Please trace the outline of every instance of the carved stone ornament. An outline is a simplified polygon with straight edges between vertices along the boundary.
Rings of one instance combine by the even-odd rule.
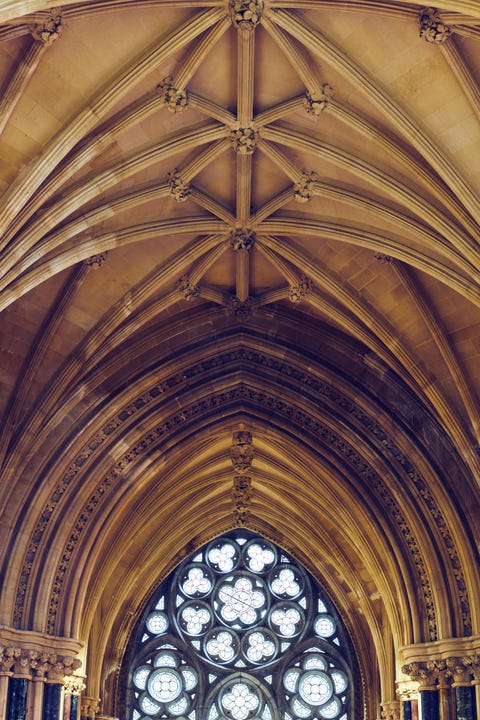
[[[387,264],[391,262],[392,258],[389,256],[383,253],[376,253],[375,255],[375,259],[379,262],[383,264]]]
[[[250,297],[244,302],[240,301],[236,296],[232,298],[231,305],[233,312],[234,317],[241,322],[246,322],[251,319],[252,313],[252,301]]]
[[[298,284],[290,286],[289,294],[289,298],[292,303],[298,303],[302,301],[305,297],[311,290],[313,286],[313,281],[305,276],[303,274],[299,279]]]
[[[187,273],[178,280],[176,284],[176,288],[185,300],[190,301],[196,299],[200,296],[200,287],[190,282],[190,277]]]
[[[264,5],[263,0],[230,0],[229,5],[233,24],[238,29],[244,31],[250,31],[254,29],[260,21]]]
[[[400,720],[400,701],[389,701],[391,702],[381,703],[381,718],[384,720]]]
[[[294,190],[294,197],[297,202],[302,203],[308,202],[313,196],[313,187],[315,182],[318,181],[318,175],[313,171],[304,171],[299,180],[295,183]]]
[[[158,86],[157,90],[168,110],[173,113],[181,113],[188,105],[188,100],[187,93],[183,90],[179,90],[173,86],[173,78],[169,76],[163,79],[161,83]]]
[[[242,128],[238,128],[231,131],[231,139],[235,152],[245,155],[253,154],[258,143],[259,137],[258,132],[252,127],[246,127]]]
[[[67,656],[57,655],[55,651],[51,650],[38,650],[26,647],[6,647],[0,645],[0,673],[13,672],[18,676],[31,676],[42,677],[46,675],[49,679],[53,679],[62,682],[64,677],[71,675],[81,666],[81,661],[71,656]]]
[[[251,481],[251,477],[244,475],[234,476],[234,481],[232,495],[234,505],[233,512],[236,525],[243,526],[247,525],[249,516],[249,507],[252,498]]]
[[[185,202],[191,194],[190,185],[183,180],[178,172],[175,170],[168,173],[168,183],[170,190],[171,197],[178,202]]]
[[[327,109],[329,103],[333,95],[333,90],[331,86],[326,83],[323,84],[321,94],[313,95],[307,92],[304,98],[304,106],[307,112],[315,116],[318,116]]]
[[[58,8],[51,11],[49,16],[44,23],[36,23],[31,27],[30,31],[34,39],[40,41],[43,45],[48,46],[52,45],[60,36],[63,30],[61,10]]]
[[[419,682],[421,687],[432,687],[438,684],[445,684],[448,678],[454,684],[469,684],[475,675],[479,665],[479,655],[475,655],[456,656],[440,659],[433,659],[426,662],[413,662],[401,668],[403,673],[410,676],[412,680]]]
[[[254,449],[252,443],[252,433],[243,429],[242,429],[233,433],[231,451],[230,450],[232,464],[236,472],[244,472],[250,469],[251,467],[254,454]]]
[[[255,242],[255,233],[248,229],[238,228],[231,232],[230,239],[230,245],[234,252],[249,252],[253,249]]]
[[[452,32],[452,28],[444,23],[441,19],[437,10],[432,7],[425,7],[420,10],[419,17],[419,25],[420,37],[430,43],[439,44],[444,43],[450,36]]]
[[[105,261],[109,251],[105,251],[91,256],[85,262],[89,267],[98,268],[102,266]]]
[[[84,680],[86,679],[82,676],[71,675],[71,676],[65,678],[63,683],[65,691],[65,693],[72,695],[79,696],[85,691],[86,687]]]
[[[82,696],[80,706],[81,704],[81,717],[94,718],[96,714],[100,711],[100,699],[86,696]]]

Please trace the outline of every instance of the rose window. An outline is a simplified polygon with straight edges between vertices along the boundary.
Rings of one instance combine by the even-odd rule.
[[[286,553],[272,543],[247,531],[238,531],[213,541],[184,561],[160,587],[147,605],[138,627],[129,678],[128,720],[168,719],[191,720],[348,720],[353,719],[352,658],[349,641],[333,605],[309,575]]]

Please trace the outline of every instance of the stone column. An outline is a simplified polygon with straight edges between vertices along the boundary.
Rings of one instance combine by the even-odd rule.
[[[2,648],[0,651],[0,720],[6,720],[7,716],[7,702],[9,691],[9,687],[10,679],[14,673],[12,668],[15,660],[14,655],[14,648]]]
[[[448,678],[448,672],[446,669],[446,664],[443,664],[443,666],[439,668],[438,680],[439,702],[439,712],[440,720],[453,720],[452,705],[452,693],[450,684]],[[440,666],[440,662],[436,664]]]
[[[480,720],[480,655],[475,655],[472,659],[472,666],[473,678],[472,684],[474,688],[476,719]]]
[[[85,690],[84,677],[73,675],[64,679],[64,693],[63,716],[63,720],[80,720],[80,695]]]
[[[47,681],[44,686],[43,705],[42,720],[60,720],[60,714],[62,698],[62,683]]]
[[[450,671],[453,678],[452,687],[454,689],[455,701],[455,708],[456,720],[475,720],[475,691],[471,681],[472,670],[471,665],[471,658],[467,657],[460,657],[458,658],[451,658],[449,662]]]

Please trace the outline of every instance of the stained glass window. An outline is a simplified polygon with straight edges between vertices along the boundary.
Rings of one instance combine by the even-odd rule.
[[[214,540],[181,564],[161,586],[148,605],[136,632],[134,656],[129,677],[128,718],[132,720],[175,718],[182,720],[349,720],[352,716],[352,677],[348,642],[337,613],[314,579],[286,553],[272,543],[247,531],[238,531]]]

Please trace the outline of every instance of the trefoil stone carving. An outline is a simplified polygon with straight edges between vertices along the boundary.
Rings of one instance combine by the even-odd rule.
[[[290,286],[289,294],[289,298],[292,303],[298,303],[302,301],[311,291],[313,286],[313,281],[304,275],[299,278],[298,284]]]
[[[170,112],[180,114],[188,105],[188,99],[187,94],[184,90],[178,89],[173,85],[173,78],[169,76],[162,80],[162,82],[158,85],[157,90],[161,97],[165,105]]]
[[[259,138],[259,134],[252,126],[234,129],[231,131],[231,140],[235,152],[245,155],[253,154],[258,143]]]
[[[235,27],[242,31],[250,31],[254,29],[260,21],[264,5],[263,0],[230,0],[229,5],[232,22]]]
[[[313,171],[309,172],[305,170],[299,180],[295,183],[294,190],[294,197],[297,202],[302,203],[308,202],[314,196],[314,184],[318,179],[318,175]]]
[[[200,287],[190,281],[190,277],[187,273],[178,280],[176,284],[176,288],[181,295],[185,300],[190,301],[196,299],[200,296]]]
[[[311,95],[308,91],[304,98],[304,106],[307,113],[318,116],[326,110],[333,95],[333,88],[328,84],[326,83],[322,85],[322,92],[317,95]]]
[[[190,185],[183,180],[177,170],[173,170],[167,174],[168,179],[168,183],[170,190],[170,194],[173,199],[178,202],[185,202],[191,194]]]
[[[248,229],[242,228],[238,228],[231,232],[230,239],[230,245],[234,252],[249,252],[253,249],[255,242],[255,233]]]
[[[51,11],[48,18],[42,23],[36,23],[29,29],[33,38],[39,41],[46,46],[50,46],[59,38],[63,31],[62,18],[62,13],[60,8]]]
[[[452,28],[444,23],[441,19],[437,9],[430,7],[424,7],[420,9],[419,18],[419,25],[420,37],[430,43],[437,44],[442,44],[449,38],[452,32]]]

